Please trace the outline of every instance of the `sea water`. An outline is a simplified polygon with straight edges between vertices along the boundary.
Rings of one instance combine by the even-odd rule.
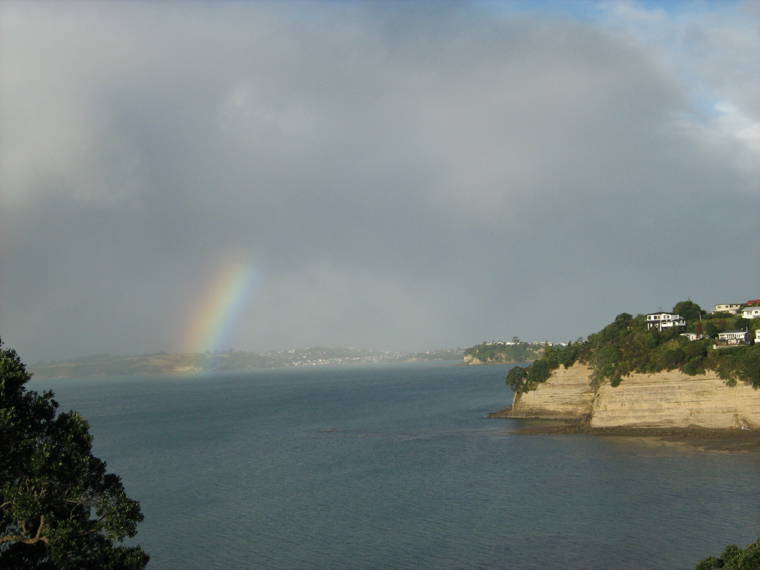
[[[760,536],[760,455],[698,451],[633,439],[579,435],[523,436],[514,433],[520,420],[488,420],[486,414],[507,404],[511,397],[503,382],[507,366],[479,367],[428,365],[386,367],[287,369],[239,374],[149,378],[113,378],[32,381],[32,389],[53,388],[63,410],[76,409],[90,421],[95,451],[122,478],[129,495],[140,501],[145,517],[136,540],[152,557],[149,567],[159,569],[295,568],[570,568],[597,569],[687,568],[730,543],[747,544]]]

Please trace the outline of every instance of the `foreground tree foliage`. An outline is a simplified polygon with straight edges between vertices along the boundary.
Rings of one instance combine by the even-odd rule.
[[[731,386],[740,380],[760,389],[760,344],[714,349],[715,340],[711,337],[722,331],[747,328],[752,336],[760,323],[760,318],[750,322],[733,315],[706,315],[696,303],[684,301],[674,306],[674,312],[681,311],[693,317],[686,330],[705,334],[705,339],[691,341],[681,335],[684,329],[651,330],[647,328],[645,315],[634,316],[622,312],[606,327],[582,340],[563,346],[548,346],[542,357],[524,370],[510,369],[506,379],[508,385],[514,392],[523,392],[532,389],[549,378],[552,371],[561,365],[568,367],[578,361],[592,368],[592,381],[597,385],[606,381],[615,387],[630,373],[653,373],[665,370],[679,369],[690,376],[713,370]]]
[[[58,405],[50,391],[41,394],[25,389],[30,375],[14,350],[4,349],[0,340],[0,568],[77,569],[142,569],[148,563],[148,556],[138,547],[121,546],[116,543],[136,534],[137,523],[143,519],[139,504],[127,497],[119,477],[106,472],[106,464],[92,454],[92,439],[87,422],[76,412],[58,413]]]
[[[695,570],[714,570],[718,569],[731,570],[757,570],[760,566],[760,539],[758,539],[743,550],[736,545],[730,545],[726,547],[720,557],[709,557],[701,561],[695,568]]]

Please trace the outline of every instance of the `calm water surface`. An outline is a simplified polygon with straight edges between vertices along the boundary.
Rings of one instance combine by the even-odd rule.
[[[507,367],[422,366],[261,371],[247,374],[174,378],[128,378],[33,381],[33,389],[53,388],[63,409],[77,409],[91,422],[96,451],[123,479],[129,495],[141,502],[145,517],[137,539],[152,556],[151,569],[269,568],[687,568],[731,542],[746,545],[760,536],[760,455],[692,452],[629,439],[586,436],[516,436],[516,421],[484,419],[485,414],[506,404],[509,398],[503,380]]]

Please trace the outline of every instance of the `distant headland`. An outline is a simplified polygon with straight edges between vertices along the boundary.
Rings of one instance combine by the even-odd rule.
[[[583,430],[662,429],[720,429],[747,432],[760,431],[760,299],[742,303],[717,305],[709,314],[691,300],[678,303],[671,312],[658,312],[635,316],[625,313],[618,315],[612,323],[586,339],[560,346],[547,346],[542,356],[527,367],[516,366],[508,372],[506,380],[514,395],[511,409],[492,415],[496,417],[529,418],[572,420]]]
[[[518,363],[528,363],[540,358],[547,346],[554,346],[549,342],[525,342],[515,336],[509,341],[497,340],[485,341],[464,351],[463,361],[465,365],[513,364]]]

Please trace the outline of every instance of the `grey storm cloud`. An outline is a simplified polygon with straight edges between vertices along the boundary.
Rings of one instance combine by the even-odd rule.
[[[494,337],[563,340],[592,332],[618,314],[666,307],[687,296],[704,303],[743,300],[760,284],[755,225],[760,202],[754,177],[736,165],[737,141],[710,133],[709,118],[696,115],[685,83],[648,49],[592,20],[490,10],[473,4],[213,3],[5,4],[0,8],[0,332],[6,342],[37,359],[106,351],[124,353],[181,350],[182,330],[227,251],[245,251],[258,277],[236,321],[231,347],[256,350],[298,345],[332,344],[409,350],[470,344]]]

